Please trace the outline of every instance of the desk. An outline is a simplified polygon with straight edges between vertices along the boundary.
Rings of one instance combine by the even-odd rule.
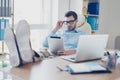
[[[120,66],[119,64],[115,70],[112,70],[112,73],[102,74],[82,74],[72,75],[67,72],[62,71],[64,72],[62,72],[57,69],[56,66],[58,66],[62,68],[66,66],[67,64],[71,64],[71,62],[58,58],[55,58],[51,59],[47,59],[40,62],[32,63],[31,63],[19,68],[13,68],[10,70],[10,74],[11,73],[15,75],[24,79],[25,80],[120,80]]]

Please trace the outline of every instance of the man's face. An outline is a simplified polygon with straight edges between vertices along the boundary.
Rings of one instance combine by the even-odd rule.
[[[74,30],[76,27],[77,20],[75,20],[73,16],[69,16],[71,17],[66,17],[65,25],[66,24],[67,25],[67,29],[70,30]]]

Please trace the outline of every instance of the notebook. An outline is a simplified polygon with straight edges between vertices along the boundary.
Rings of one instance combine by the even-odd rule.
[[[111,73],[111,71],[106,68],[95,62],[83,62],[85,63],[80,63],[70,64],[65,67],[67,67],[67,71],[72,74],[81,74],[94,73]]]
[[[48,48],[49,53],[54,54],[52,55],[57,55],[57,51],[60,50],[64,50],[64,47],[63,38],[54,36],[50,36],[52,37],[48,38],[48,40],[49,50]]]
[[[73,62],[77,62],[91,60],[98,59],[102,58],[104,54],[104,50],[106,47],[108,39],[108,35],[106,34],[107,35],[103,34],[105,35],[81,35],[79,38],[78,46],[76,50],[76,54],[67,56],[62,56],[61,58],[65,59],[66,60],[72,61]]]

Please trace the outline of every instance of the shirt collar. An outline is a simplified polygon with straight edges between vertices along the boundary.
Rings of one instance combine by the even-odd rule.
[[[78,33],[78,30],[74,29],[75,30],[65,30],[65,32],[67,32]]]

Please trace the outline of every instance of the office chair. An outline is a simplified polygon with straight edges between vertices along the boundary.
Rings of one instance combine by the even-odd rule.
[[[114,48],[120,50],[120,36],[116,36],[115,40],[115,44]]]
[[[77,26],[76,28],[86,32],[89,34],[91,34],[92,30],[91,31],[91,27],[89,23],[87,23],[87,21],[84,15],[78,15],[78,19]]]
[[[84,15],[78,15],[78,20],[76,29],[84,31],[88,34],[91,34],[92,30],[91,31],[91,26],[90,26],[88,22],[87,24],[87,21]],[[62,30],[66,29],[66,25],[63,24]]]

